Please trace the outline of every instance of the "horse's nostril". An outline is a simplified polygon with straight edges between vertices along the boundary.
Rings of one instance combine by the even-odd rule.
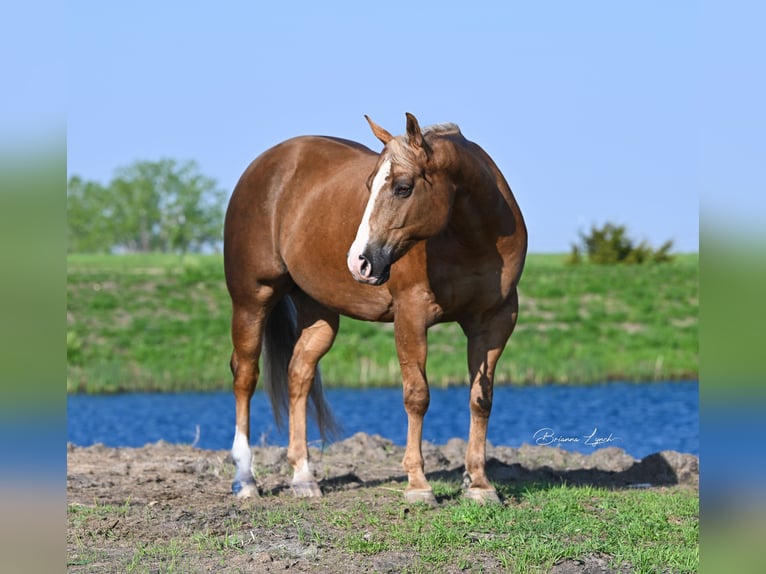
[[[367,277],[370,273],[371,267],[369,260],[364,256],[360,254],[359,258],[362,262],[360,268],[360,272],[363,277]]]

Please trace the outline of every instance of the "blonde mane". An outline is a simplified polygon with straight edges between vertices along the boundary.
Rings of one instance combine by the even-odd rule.
[[[449,122],[447,123],[441,123],[427,126],[422,129],[422,132],[424,136],[428,135],[429,133],[438,134],[459,134],[461,133],[460,129],[458,125],[454,123]]]

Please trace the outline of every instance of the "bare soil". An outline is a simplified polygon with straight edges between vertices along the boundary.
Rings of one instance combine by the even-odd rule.
[[[262,497],[247,501],[237,500],[229,491],[234,466],[228,451],[211,451],[161,442],[140,448],[79,447],[68,444],[67,472],[68,527],[67,532],[68,572],[178,571],[185,572],[395,572],[417,570],[418,558],[415,549],[398,552],[356,553],[332,541],[342,539],[342,530],[359,526],[327,523],[332,512],[367,505],[371,508],[399,505],[407,480],[400,466],[404,450],[386,439],[361,433],[322,450],[312,449],[313,464],[325,496],[319,501],[295,501],[289,488],[290,472],[283,447],[253,448],[255,467]],[[668,450],[638,461],[615,447],[602,448],[587,456],[550,447],[524,446],[517,448],[488,446],[488,473],[492,481],[585,484],[614,488],[683,485],[698,489],[699,469],[697,457]],[[429,479],[461,480],[466,441],[453,439],[443,446],[423,444]],[[604,556],[558,562],[550,571],[558,574],[611,572]],[[501,568],[491,555],[476,558],[471,570],[497,571]],[[287,529],[282,521],[269,525],[269,516],[279,512],[294,512],[296,518]],[[306,505],[321,505],[322,512],[306,512]],[[457,564],[441,571],[458,572],[466,569]],[[321,530],[322,537],[310,535]]]

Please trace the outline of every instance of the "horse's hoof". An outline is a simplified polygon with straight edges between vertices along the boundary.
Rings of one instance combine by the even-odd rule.
[[[260,496],[256,485],[253,481],[235,480],[232,484],[232,493],[239,498],[257,498]]]
[[[437,502],[432,490],[430,489],[406,489],[404,492],[405,501],[411,504],[420,503],[435,507],[437,506]]]
[[[499,504],[500,502],[497,492],[493,489],[467,488],[464,493],[464,497],[481,505],[488,504]]]
[[[298,498],[318,498],[322,497],[322,493],[318,485],[315,481],[302,481],[292,483],[291,485],[294,496]]]

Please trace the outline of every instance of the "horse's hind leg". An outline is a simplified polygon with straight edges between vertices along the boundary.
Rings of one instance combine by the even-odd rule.
[[[232,492],[240,497],[259,496],[251,467],[251,455],[249,438],[250,430],[250,403],[259,375],[259,360],[264,327],[268,310],[268,302],[273,294],[271,289],[263,288],[246,302],[234,302],[232,318],[232,338],[234,349],[231,359],[231,367],[234,377],[233,388],[235,399],[236,422],[235,435],[231,452],[236,466],[234,480],[232,484]]]
[[[319,360],[332,347],[339,325],[339,315],[325,308],[300,291],[292,294],[296,306],[298,337],[288,371],[289,399],[289,444],[286,456],[294,471],[291,485],[295,495],[299,497],[320,497],[321,492],[309,463],[307,440],[307,404],[309,395],[315,380]],[[317,417],[321,432],[325,424],[332,430],[332,423],[329,412],[320,412]],[[323,399],[312,393],[317,410],[322,410],[324,406]]]

